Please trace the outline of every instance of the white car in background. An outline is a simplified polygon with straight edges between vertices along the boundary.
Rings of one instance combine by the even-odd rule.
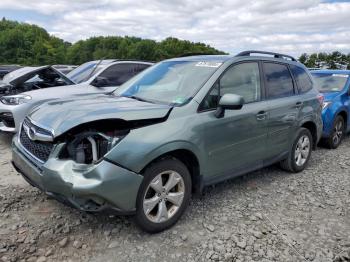
[[[143,70],[154,64],[150,62],[127,60],[121,60],[109,59],[107,60],[92,61],[83,64],[65,75],[52,66],[32,67],[25,67],[14,71],[6,75],[0,85],[0,131],[16,133],[28,112],[38,105],[48,101],[71,96],[78,96],[90,94],[106,93],[114,91],[116,87],[122,84]]]

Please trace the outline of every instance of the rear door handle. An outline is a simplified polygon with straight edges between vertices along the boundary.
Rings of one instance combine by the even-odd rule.
[[[266,111],[261,111],[257,113],[256,118],[258,121],[261,121],[266,119],[267,113]]]

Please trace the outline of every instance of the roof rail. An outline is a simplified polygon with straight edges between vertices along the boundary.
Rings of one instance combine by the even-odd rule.
[[[152,63],[156,63],[156,61],[147,60],[141,59],[121,59],[118,61],[124,61],[139,62]]]
[[[289,55],[282,54],[273,52],[261,51],[251,50],[247,50],[249,51],[245,51],[241,52],[235,56],[250,56],[252,54],[262,54],[271,55],[275,57],[276,58],[284,59],[287,58],[293,61],[298,61],[295,58]]]
[[[201,52],[188,52],[190,53],[185,53],[178,56],[176,57],[183,57],[194,56],[209,55],[215,55],[211,53]]]

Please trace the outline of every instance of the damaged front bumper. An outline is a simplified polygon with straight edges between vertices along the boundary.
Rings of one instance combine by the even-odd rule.
[[[13,116],[11,112],[0,112],[0,131],[5,132],[9,132],[13,133],[16,131],[15,126],[15,121]]]
[[[131,214],[135,212],[136,208],[136,199],[139,188],[143,178],[142,176],[108,161],[103,160],[94,165],[77,164],[71,160],[62,160],[51,156],[47,162],[43,164],[38,163],[26,152],[22,148],[18,141],[17,137],[13,138],[13,164],[17,171],[33,186],[34,186],[63,203],[83,211],[90,212],[98,212],[105,211],[120,214]]]
[[[33,105],[33,104],[29,103],[25,103],[18,105],[6,105],[1,102],[0,103],[0,132],[12,133],[16,133],[18,130],[22,121],[23,121],[27,113],[32,109]]]

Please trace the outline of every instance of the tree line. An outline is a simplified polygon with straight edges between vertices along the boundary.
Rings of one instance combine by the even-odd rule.
[[[74,64],[78,65],[91,60],[115,58],[122,59],[136,59],[154,61],[158,61],[190,53],[225,54],[225,53],[205,44],[197,42],[196,43],[171,37],[159,42],[153,40],[127,36],[123,37],[116,36],[98,37],[92,37],[86,40],[82,40],[72,44],[49,34],[46,30],[38,26],[14,21],[6,20],[4,17],[0,22],[0,64],[40,65],[47,64]]]
[[[333,51],[335,52],[328,53],[324,52],[316,53],[309,55],[305,53],[303,54],[299,57],[299,61],[306,65],[309,68],[314,68],[335,69],[350,69],[350,53],[348,54],[344,54],[338,51]]]
[[[159,61],[165,59],[179,56],[190,53],[225,54],[225,53],[210,46],[202,43],[196,42],[196,43],[171,37],[169,37],[159,42],[153,40],[127,36],[123,37],[118,36],[96,37],[92,37],[86,40],[81,40],[73,44],[51,35],[44,29],[38,26],[9,20],[3,18],[0,22],[0,64],[40,65],[47,64],[74,64],[78,65],[88,61],[104,58],[135,59],[154,61]],[[350,69],[350,54],[343,54],[340,52],[336,51],[331,53],[324,53],[302,54],[298,60],[310,68]]]

